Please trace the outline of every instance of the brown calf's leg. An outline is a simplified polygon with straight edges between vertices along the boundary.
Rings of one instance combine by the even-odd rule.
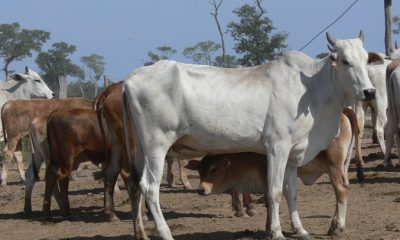
[[[13,157],[14,152],[17,146],[18,141],[17,141],[13,139],[9,139],[9,140],[5,146],[4,148],[3,163],[2,171],[0,180],[1,182],[2,187],[3,186],[7,185],[7,181],[8,171],[9,165]]]
[[[254,204],[252,203],[252,199],[250,193],[245,193],[241,194],[243,195],[243,204],[246,209],[246,213],[250,216],[254,216],[256,212]]]
[[[61,197],[62,215],[65,217],[69,217],[71,213],[70,210],[70,205],[68,197],[69,178],[70,177],[63,177],[58,179]]]
[[[232,189],[230,190],[232,202],[232,208],[234,212],[234,216],[239,217],[241,217],[245,215],[243,210],[239,196],[240,192],[239,191],[235,189]]]

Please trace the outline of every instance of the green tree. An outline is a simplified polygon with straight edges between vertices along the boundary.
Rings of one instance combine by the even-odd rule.
[[[320,53],[317,55],[316,56],[317,59],[322,59],[328,56],[329,54],[330,53],[323,52],[321,53]]]
[[[92,54],[88,56],[83,56],[81,57],[81,61],[83,62],[87,69],[86,71],[87,75],[94,85],[94,95],[97,96],[98,92],[98,83],[101,78],[104,74],[105,70],[105,64],[106,64],[103,56],[96,54]]]
[[[225,54],[225,60],[223,56],[217,56],[214,61],[213,64],[215,66],[222,67],[233,68],[238,66],[238,62],[237,61],[236,56],[231,55],[227,54]]]
[[[169,46],[165,45],[156,48],[156,52],[151,51],[147,54],[149,58],[149,60],[143,65],[150,65],[158,61],[163,60],[170,59],[172,55],[174,55],[177,51],[177,50]]]
[[[393,32],[395,34],[400,34],[400,16],[394,16],[392,21],[393,27],[394,25]]]
[[[183,52],[183,55],[187,58],[191,58],[194,63],[198,64],[213,65],[213,59],[212,57],[215,53],[217,51],[221,48],[221,45],[216,43],[212,41],[203,41],[195,44],[194,46],[185,48]]]
[[[8,66],[14,61],[20,61],[26,57],[31,57],[33,51],[39,52],[41,50],[42,44],[46,42],[50,37],[50,33],[42,30],[35,30],[21,29],[20,24],[15,22],[11,24],[0,24],[0,57],[3,59],[4,65],[2,69],[4,72],[7,80],[9,73]]]
[[[239,22],[230,22],[227,27],[235,42],[234,49],[238,54],[243,56],[237,60],[243,65],[248,66],[258,65],[268,60],[274,59],[281,55],[287,46],[285,42],[287,38],[288,34],[284,32],[272,33],[276,28],[273,25],[272,21],[266,16],[266,12],[261,5],[261,0],[256,0],[256,6],[251,6],[246,4],[232,11],[239,17]]]
[[[94,88],[94,84],[92,81],[86,80],[80,80],[78,81],[74,81],[69,83],[68,86],[68,96],[71,97],[83,97],[89,99],[93,99],[96,97],[93,90]],[[99,87],[98,91],[99,90],[100,91],[104,90],[104,87]]]
[[[59,88],[58,78],[62,76],[70,76],[79,78],[84,79],[84,73],[82,69],[77,65],[72,62],[69,57],[76,51],[76,47],[74,45],[70,45],[64,42],[58,42],[53,44],[51,49],[46,52],[41,52],[36,59],[36,62],[41,70],[44,78],[52,89],[58,92]]]

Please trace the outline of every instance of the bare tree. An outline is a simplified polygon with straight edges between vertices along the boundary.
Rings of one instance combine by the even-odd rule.
[[[212,0],[214,1],[210,2],[214,7],[214,12],[210,13],[214,18],[216,22],[217,26],[220,36],[221,40],[222,54],[223,66],[226,67],[226,58],[225,49],[224,36],[218,17],[218,12],[223,0],[219,0],[219,2],[215,1],[217,0]]]
[[[391,11],[392,1],[390,0],[384,0],[385,21],[385,41],[386,55],[389,56],[390,56],[393,50],[392,37],[392,15]]]

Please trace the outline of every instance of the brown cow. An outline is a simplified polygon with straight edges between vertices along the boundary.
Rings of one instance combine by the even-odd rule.
[[[335,192],[336,200],[336,209],[328,234],[338,234],[345,229],[345,220],[347,203],[348,185],[349,185],[347,172],[355,137],[357,137],[358,131],[357,119],[353,111],[346,109],[341,119],[340,133],[332,142],[327,149],[319,153],[316,158],[304,166],[298,168],[298,177],[307,185],[311,185],[324,173],[328,174]],[[265,185],[267,182],[266,170],[267,162],[266,156],[258,153],[237,153],[233,154],[224,154],[211,156],[207,156],[200,161],[196,160],[190,160],[187,168],[199,171],[201,183],[200,184],[202,194],[221,193],[231,189],[249,194],[250,192],[255,193],[264,193]],[[288,189],[284,189],[284,193],[292,213],[296,206],[290,206],[289,199],[296,197],[296,193]]]
[[[18,143],[21,139],[29,134],[31,121],[36,117],[47,116],[53,111],[58,108],[73,107],[90,108],[92,104],[92,101],[79,98],[71,98],[67,99],[46,99],[24,100],[20,100],[8,101],[3,107],[1,113],[5,142],[2,173],[1,176],[1,185],[7,185],[7,178],[8,166],[14,155],[16,157],[17,163],[21,179],[24,181],[25,177],[22,152]]]
[[[62,109],[56,110],[49,116],[47,126],[47,131],[50,153],[51,157],[49,165],[46,169],[46,180],[45,195],[43,205],[43,210],[46,217],[50,217],[51,194],[58,180],[60,189],[61,197],[62,212],[66,216],[70,214],[70,208],[68,198],[68,193],[69,177],[74,169],[82,162],[86,161],[90,161],[96,165],[106,162],[106,154],[108,146],[106,146],[103,140],[95,111],[91,109],[84,109],[73,108],[69,109]]]

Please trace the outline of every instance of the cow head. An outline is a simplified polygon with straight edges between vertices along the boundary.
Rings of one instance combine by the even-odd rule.
[[[216,194],[223,193],[229,190],[233,186],[229,186],[229,167],[231,164],[228,159],[215,158],[212,156],[205,156],[201,161],[197,160],[190,160],[185,168],[198,171],[200,176],[199,194],[203,195]]]
[[[12,80],[20,82],[22,90],[23,93],[25,97],[29,99],[32,98],[45,98],[50,99],[54,97],[55,95],[48,87],[41,77],[34,71],[26,67],[25,69],[25,73],[23,74],[14,74],[9,76]]]
[[[331,52],[331,56],[332,66],[337,75],[334,81],[338,81],[343,93],[346,105],[353,105],[356,101],[361,100],[365,101],[375,99],[375,89],[372,85],[368,76],[367,68],[367,64],[373,60],[369,61],[367,53],[363,46],[364,36],[361,30],[359,37],[355,39],[350,39],[344,40],[336,39],[329,33],[327,33],[328,47]]]

